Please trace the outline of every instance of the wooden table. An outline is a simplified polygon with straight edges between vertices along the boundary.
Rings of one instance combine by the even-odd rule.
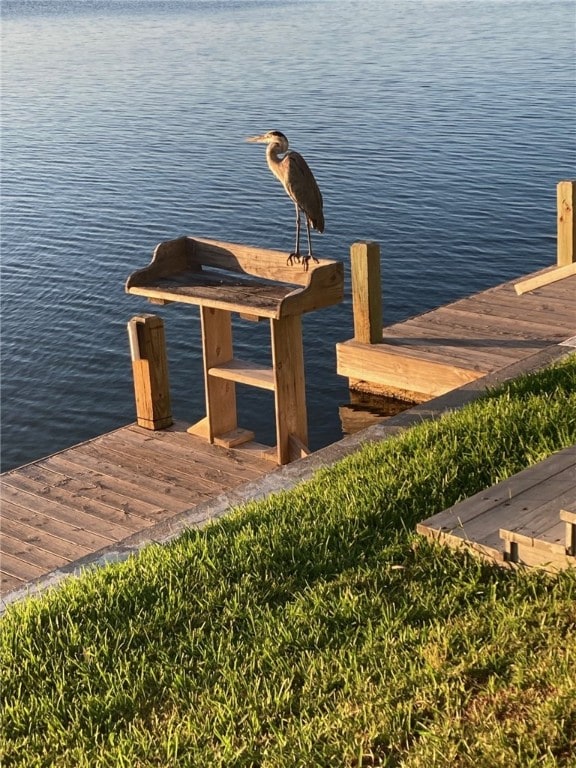
[[[234,447],[253,440],[254,432],[238,427],[235,384],[240,383],[273,391],[275,399],[277,446],[264,452],[281,465],[307,454],[308,440],[301,319],[301,314],[339,303],[343,297],[343,268],[340,262],[322,259],[311,264],[306,272],[299,264],[288,265],[288,253],[186,236],[159,244],[148,266],[133,273],[125,284],[128,293],[144,296],[154,303],[178,302],[199,305],[201,315],[206,404],[206,416],[190,428],[191,432],[226,447]],[[234,358],[231,319],[233,312],[253,322],[268,318],[271,327],[272,366],[266,367]],[[138,327],[132,330],[133,350],[141,349],[143,343],[137,343]],[[134,325],[145,322],[135,317]]]

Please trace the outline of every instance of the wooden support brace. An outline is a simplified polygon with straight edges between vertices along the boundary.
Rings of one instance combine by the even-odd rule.
[[[561,267],[557,267],[549,271],[539,275],[520,281],[514,285],[516,293],[520,295],[550,284],[557,281],[570,277],[576,274],[576,263],[571,263]]]
[[[576,181],[561,181],[557,185],[557,267],[534,277],[522,280],[515,284],[516,293],[520,295],[576,274],[576,259],[574,247],[576,238],[576,216],[574,210],[576,199]]]
[[[215,438],[232,433],[236,434],[237,427],[236,394],[234,381],[210,375],[210,369],[233,361],[231,311],[201,306],[200,311],[201,315],[206,404],[206,418],[189,428],[189,432],[207,437],[210,442],[215,442]]]
[[[164,429],[173,423],[171,409],[167,358],[163,320],[155,315],[147,314],[133,317],[128,323],[137,417],[138,425],[147,429],[155,430]]]
[[[382,298],[380,268],[380,249],[377,242],[357,242],[351,245],[351,268],[354,326],[354,339],[358,342],[372,344],[380,343],[382,339]]]
[[[277,459],[279,464],[285,464],[303,455],[308,443],[304,367],[301,319],[300,314],[276,320],[271,319],[273,369],[275,380],[275,400],[277,447]]]
[[[519,563],[519,558],[518,543],[514,541],[508,539],[504,539],[504,545],[503,558],[505,562],[515,563]],[[502,538],[503,531],[499,531]]]
[[[560,511],[560,518],[565,524],[565,540],[566,554],[572,556],[576,556],[576,506],[572,504],[572,507],[568,507]]]

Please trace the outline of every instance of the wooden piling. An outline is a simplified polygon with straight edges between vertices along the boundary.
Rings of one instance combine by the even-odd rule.
[[[173,423],[171,408],[167,359],[163,319],[151,314],[144,314],[132,318],[128,324],[132,363],[137,419],[138,426],[153,430],[164,429]]]
[[[351,267],[354,325],[354,340],[362,343],[375,344],[382,342],[382,300],[380,266],[380,250],[378,242],[361,241],[351,244]]]
[[[574,246],[576,238],[576,217],[574,213],[576,181],[562,181],[557,184],[557,264],[559,267],[571,265],[575,262],[575,257]]]

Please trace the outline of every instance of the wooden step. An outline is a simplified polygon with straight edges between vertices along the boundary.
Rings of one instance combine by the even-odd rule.
[[[566,553],[564,533],[565,534],[564,524],[560,521],[543,533],[538,536],[534,536],[528,528],[520,527],[512,530],[504,529],[500,529],[499,533],[502,540],[508,543],[515,543],[522,546],[531,548],[544,554],[565,555]]]
[[[214,443],[228,449],[233,448],[254,440],[255,434],[250,430],[239,428],[235,429],[223,434],[214,436]]]
[[[273,368],[264,366],[250,362],[234,359],[226,363],[211,367],[208,371],[209,375],[215,377],[234,381],[240,383],[269,390],[274,391],[275,387]]]
[[[566,506],[561,509],[560,514],[560,519],[565,522],[576,524],[576,507],[570,506]]]
[[[504,561],[508,563],[539,568],[551,572],[557,572],[569,568],[576,568],[576,557],[565,554],[560,554],[524,544],[518,541],[505,541],[505,546]]]

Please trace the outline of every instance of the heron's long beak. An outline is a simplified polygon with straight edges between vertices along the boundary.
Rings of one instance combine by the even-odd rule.
[[[256,143],[266,143],[267,139],[266,135],[262,135],[258,136],[248,137],[244,140],[247,142]]]

